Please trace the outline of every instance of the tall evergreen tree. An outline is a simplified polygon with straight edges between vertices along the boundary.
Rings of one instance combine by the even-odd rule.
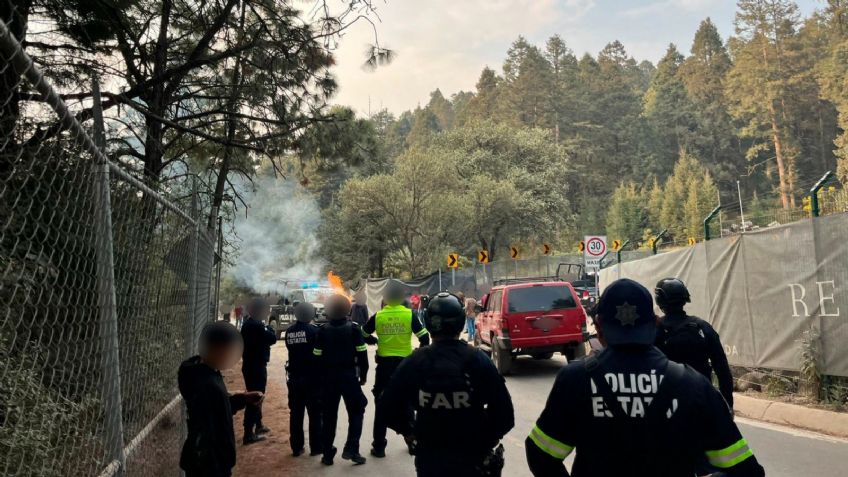
[[[708,17],[700,25],[695,35],[691,49],[691,54],[680,67],[679,75],[685,86],[694,111],[696,128],[692,134],[692,146],[719,181],[734,182],[744,164],[743,158],[739,151],[739,144],[725,94],[725,78],[732,65],[730,57],[714,23]]]
[[[694,128],[694,119],[692,109],[684,84],[678,75],[678,71],[683,61],[683,57],[672,43],[668,48],[664,56],[657,65],[656,73],[643,99],[643,114],[647,119],[651,130],[654,143],[651,148],[652,154],[646,158],[645,170],[660,177],[666,177],[671,171],[681,151],[690,150],[691,132]]]
[[[607,214],[607,235],[616,239],[632,239],[637,240],[641,238],[642,232],[647,225],[646,196],[633,182],[624,182],[613,192]]]
[[[499,86],[502,80],[495,71],[488,67],[484,67],[476,84],[476,92],[469,102],[464,114],[457,119],[463,124],[475,119],[488,118],[493,118],[497,103],[499,91]]]
[[[430,98],[427,107],[437,118],[440,130],[446,130],[452,128],[454,123],[454,112],[452,104],[446,99],[438,88],[430,94]]]
[[[571,123],[574,119],[573,114],[575,106],[576,92],[577,58],[559,35],[555,35],[547,41],[545,49],[545,56],[551,66],[552,72],[552,85],[551,98],[553,114],[554,136],[555,142],[559,143],[562,127]]]
[[[748,159],[761,159],[763,154],[774,154],[778,175],[778,190],[783,208],[794,207],[795,170],[794,163],[798,153],[797,143],[791,135],[789,128],[791,110],[787,106],[792,63],[787,60],[798,25],[799,18],[797,5],[789,0],[739,0],[736,18],[736,36],[731,39],[730,44],[735,63],[728,76],[728,93],[732,99],[732,113],[747,123],[741,132],[756,141],[747,152]]]
[[[555,114],[552,102],[554,94],[554,81],[553,68],[540,49],[528,43],[523,37],[519,37],[509,49],[503,68],[504,80],[501,86],[498,99],[498,118],[516,126],[544,127],[553,130],[553,126]]]

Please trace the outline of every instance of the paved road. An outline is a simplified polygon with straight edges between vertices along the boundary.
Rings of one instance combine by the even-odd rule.
[[[848,441],[841,440],[787,428],[739,419],[741,430],[765,467],[769,477],[795,477],[805,475],[820,477],[844,477],[848,468]],[[561,357],[546,361],[518,359],[513,375],[506,379],[516,410],[516,427],[505,437],[504,444],[506,451],[506,467],[503,475],[513,477],[530,476],[524,457],[524,441],[543,407],[557,371],[566,361]],[[362,453],[368,457],[368,463],[363,466],[353,466],[337,457],[335,466],[329,468],[322,466],[318,458],[312,458],[307,468],[311,472],[307,475],[324,476],[414,476],[414,467],[399,436],[390,437],[386,459],[377,459],[367,456],[371,440],[371,425],[373,421],[373,396],[369,393],[372,385],[370,381],[366,386],[369,403],[362,441]],[[342,425],[347,417],[341,405],[339,433],[336,440],[339,448],[343,445],[345,429]]]

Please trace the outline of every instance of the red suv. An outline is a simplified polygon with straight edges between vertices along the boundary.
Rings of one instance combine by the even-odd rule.
[[[482,349],[489,349],[495,365],[502,375],[509,374],[514,358],[520,355],[529,355],[536,359],[550,359],[556,352],[563,353],[569,361],[585,356],[585,342],[587,338],[586,314],[574,289],[569,283],[561,281],[526,282],[494,286],[488,295],[483,297],[483,307],[475,321],[476,333],[475,344]]]

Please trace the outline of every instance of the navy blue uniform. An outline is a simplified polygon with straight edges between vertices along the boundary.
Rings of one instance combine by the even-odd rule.
[[[457,475],[472,477],[479,475],[478,465],[514,425],[514,412],[510,396],[504,381],[488,357],[480,351],[459,340],[435,341],[428,347],[418,349],[401,363],[378,402],[378,407],[385,415],[389,427],[403,435],[414,435],[417,444],[415,464],[419,476],[434,476],[443,477]],[[408,420],[408,410],[411,406],[415,411],[415,423]]]
[[[242,371],[247,391],[258,391],[265,392],[267,383],[267,364],[270,359],[270,348],[276,341],[276,336],[273,330],[266,327],[261,321],[248,317],[242,324],[241,332],[244,344],[242,363]],[[253,434],[257,428],[262,426],[262,417],[261,404],[247,406],[245,411],[244,426],[247,434]]]
[[[285,337],[285,343],[288,351],[287,376],[288,395],[290,412],[290,441],[291,447],[294,452],[302,451],[305,445],[304,430],[303,426],[305,413],[309,414],[309,439],[311,454],[317,454],[322,453],[323,446],[321,437],[322,425],[320,396],[321,390],[321,382],[317,365],[318,358],[314,355],[314,350],[317,339],[319,328],[313,324],[297,322],[286,330]]]
[[[668,314],[662,319],[657,330],[656,346],[671,360],[680,363],[686,364],[705,376],[708,380],[712,380],[712,373],[715,372],[721,393],[731,408],[733,407],[733,380],[725,352],[718,334],[711,325],[702,319],[682,314]]]
[[[673,363],[680,374],[667,382],[674,384],[664,392],[664,400],[657,397],[665,375],[671,375],[668,358],[654,347],[633,345],[607,348],[596,357],[597,368],[590,370],[583,361],[570,362],[558,375],[545,407],[525,444],[529,467],[535,476],[569,476],[562,462],[571,452],[577,450],[572,472],[574,476],[615,476],[620,475],[662,477],[693,476],[700,459],[705,455],[711,464],[732,477],[763,477],[764,472],[733,421],[730,410],[722,397],[703,376],[693,369]],[[663,408],[650,409],[650,404],[656,397]],[[608,382],[607,397],[602,387],[603,381]],[[612,400],[618,410],[606,405]]]
[[[323,385],[322,399],[323,417],[322,433],[324,457],[330,459],[334,457],[335,451],[333,444],[335,438],[339,404],[343,398],[349,419],[347,439],[344,448],[345,452],[359,454],[359,442],[362,431],[365,407],[368,401],[361,389],[367,376],[368,366],[366,347],[361,330],[356,324],[346,320],[332,320],[319,329],[315,348],[313,352],[318,358],[318,366]]]
[[[235,436],[233,430],[233,414],[245,407],[244,395],[229,395],[220,372],[203,363],[198,355],[181,363],[178,374],[178,386],[186,405],[188,421],[188,434],[180,455],[180,466],[186,473],[186,477],[229,477],[236,460]]]

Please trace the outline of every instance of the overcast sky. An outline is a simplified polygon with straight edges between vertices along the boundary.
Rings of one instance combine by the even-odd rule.
[[[374,30],[363,21],[348,30],[336,52],[337,64],[334,70],[340,87],[334,102],[351,106],[361,115],[367,114],[369,107],[374,112],[384,107],[395,113],[426,103],[430,92],[438,87],[447,97],[461,90],[473,90],[481,69],[487,65],[499,71],[509,45],[521,34],[538,46],[554,34],[560,34],[577,56],[587,52],[595,54],[611,41],[618,39],[637,60],[647,59],[656,63],[671,41],[686,53],[701,19],[711,17],[725,39],[732,33],[736,0],[384,0],[374,0],[381,20],[376,26],[380,43],[397,51],[398,56],[395,62],[374,72],[361,70],[366,45],[374,39]],[[805,16],[821,5],[821,0],[799,0],[798,4]]]

